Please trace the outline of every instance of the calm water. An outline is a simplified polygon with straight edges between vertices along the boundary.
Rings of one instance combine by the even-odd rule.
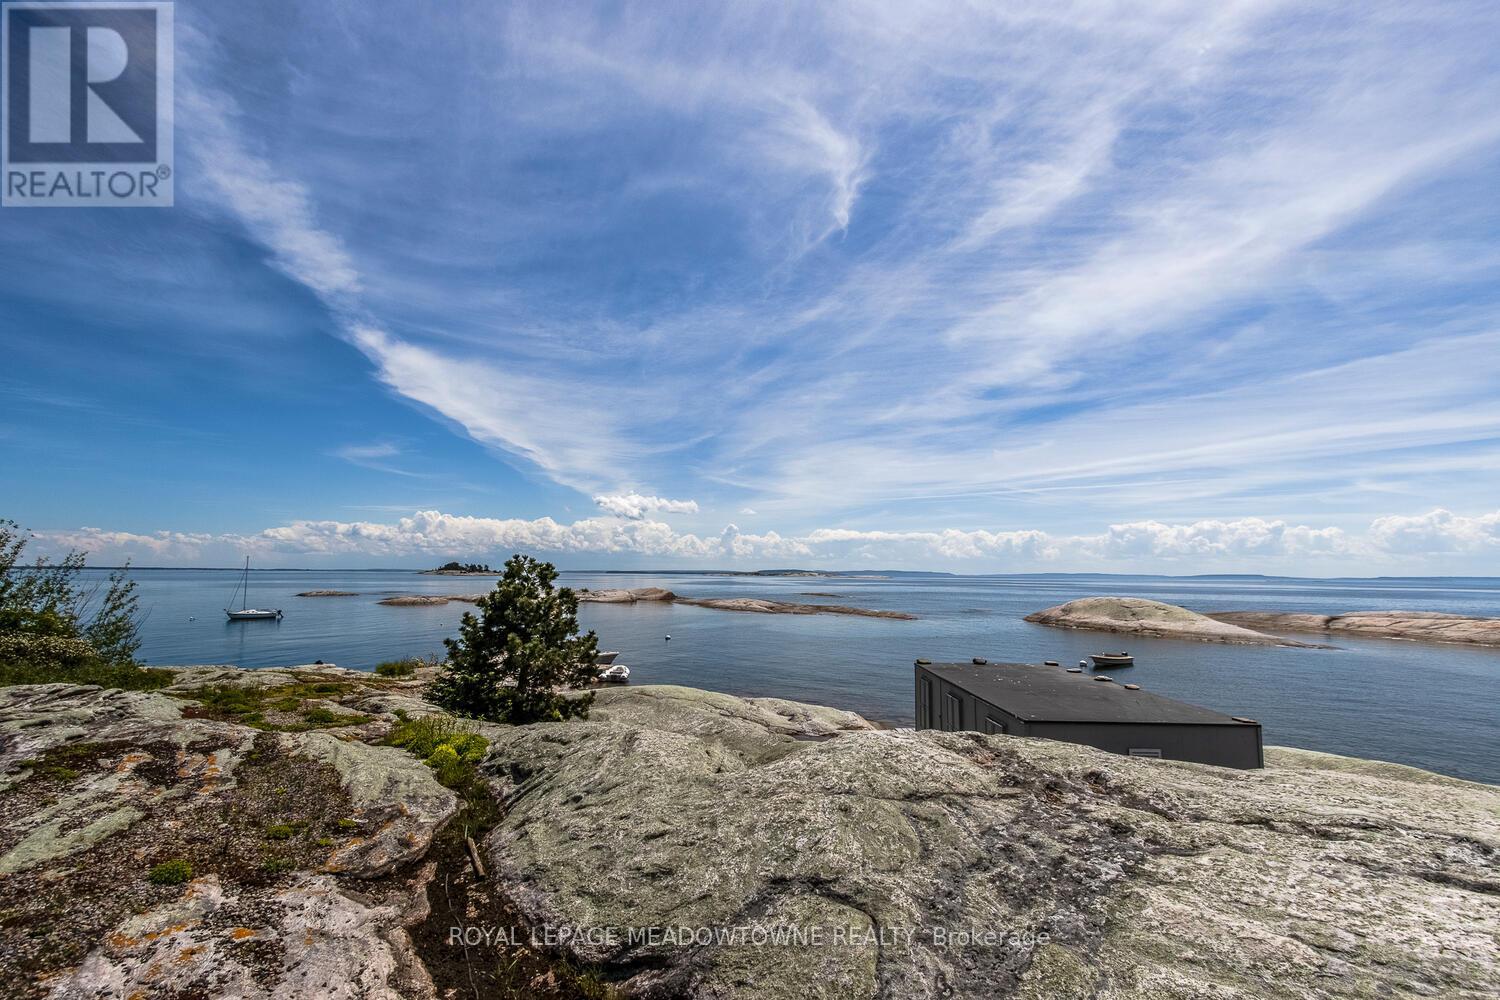
[[[917,621],[733,613],[676,605],[582,605],[582,624],[599,632],[601,648],[620,650],[635,682],[685,684],[747,696],[777,696],[838,706],[905,726],[913,723],[912,662],[917,657],[1076,661],[1091,652],[1121,647],[1122,637],[1032,626],[1023,615],[1077,597],[1102,594],[1145,596],[1203,611],[1264,609],[1324,613],[1386,609],[1435,610],[1500,617],[1500,579],[1292,580],[1288,579],[1059,576],[851,579],[718,577],[689,574],[563,574],[563,582],[576,588],[662,586],[688,596],[752,596],[900,610],[920,615]],[[1248,647],[1131,638],[1127,646],[1138,658],[1129,678],[1159,693],[1263,721],[1267,742],[1400,762],[1477,780],[1500,784],[1500,651],[1340,638],[1338,651]],[[282,622],[226,623],[223,614],[237,571],[143,570],[134,572],[148,613],[142,655],[153,664],[220,663],[260,666],[322,661],[366,670],[383,659],[438,652],[468,604],[409,609],[375,604],[391,594],[476,592],[493,586],[492,578],[427,576],[401,571],[260,571],[251,573],[251,603],[285,610]],[[357,598],[297,598],[298,590],[357,590]],[[803,596],[809,591],[836,593],[838,599]]]

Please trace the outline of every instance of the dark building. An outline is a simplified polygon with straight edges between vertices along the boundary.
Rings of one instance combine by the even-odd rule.
[[[1124,686],[1120,681],[1102,681],[1099,674],[1070,673],[1062,667],[1012,663],[917,663],[915,671],[917,728],[1041,737],[1083,744],[1116,753],[1188,761],[1240,768],[1263,767],[1261,724]]]

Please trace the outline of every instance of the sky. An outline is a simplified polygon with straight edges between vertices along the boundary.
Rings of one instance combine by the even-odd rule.
[[[1500,6],[1486,2],[1327,4],[1252,2],[566,4],[182,1],[176,4],[176,205],[171,209],[0,209],[0,512],[35,531],[39,553],[83,547],[95,564],[409,567],[533,552],[568,568],[908,568],[966,573],[1071,571],[1319,575],[1500,575]]]

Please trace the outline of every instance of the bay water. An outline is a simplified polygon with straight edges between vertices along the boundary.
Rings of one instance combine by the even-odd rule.
[[[1269,610],[1331,614],[1364,610],[1427,610],[1500,617],[1500,578],[1434,578],[1335,580],[1252,577],[1168,577],[1095,575],[788,577],[663,573],[564,572],[559,583],[576,588],[660,586],[689,597],[751,597],[896,610],[918,615],[916,620],[740,613],[673,604],[581,605],[580,622],[632,669],[631,682],[684,684],[743,696],[773,696],[842,707],[891,724],[910,726],[914,718],[913,660],[996,660],[1076,662],[1092,653],[1128,648],[1138,665],[1114,674],[1164,695],[1262,721],[1266,742],[1403,763],[1478,781],[1500,783],[1500,650],[1339,637],[1331,650],[1239,646],[1150,639],[1051,628],[1023,622],[1025,614],[1076,598],[1097,595],[1141,596],[1204,611]],[[153,665],[222,663],[258,667],[323,661],[357,669],[409,655],[439,654],[469,604],[393,608],[376,602],[395,595],[474,593],[490,589],[496,578],[424,575],[408,570],[251,570],[250,603],[285,611],[280,622],[227,622],[223,613],[240,570],[136,569],[145,621],[141,657]],[[296,597],[315,588],[354,591],[353,597]]]

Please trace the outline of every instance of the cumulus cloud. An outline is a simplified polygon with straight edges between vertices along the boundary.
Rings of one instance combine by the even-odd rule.
[[[1096,551],[1105,558],[1118,559],[1145,556],[1171,559],[1193,557],[1240,557],[1331,555],[1353,551],[1351,541],[1339,527],[1318,528],[1256,518],[1246,518],[1231,521],[1204,520],[1186,524],[1166,524],[1154,520],[1112,525],[1100,536],[1078,540],[1084,549]]]
[[[1170,523],[1152,520],[1115,524],[1093,534],[1059,534],[1033,529],[999,531],[955,529],[898,531],[821,528],[802,533],[746,533],[730,522],[716,535],[680,531],[646,514],[652,510],[696,511],[696,503],[633,495],[605,498],[624,501],[604,514],[564,523],[549,517],[531,519],[480,517],[426,510],[391,521],[298,520],[251,534],[213,534],[164,531],[148,534],[90,528],[36,533],[40,547],[47,554],[74,548],[90,551],[93,562],[230,563],[246,552],[286,558],[347,561],[462,555],[498,557],[515,550],[555,555],[641,556],[697,565],[801,562],[820,565],[882,565],[978,571],[1077,570],[1256,571],[1293,572],[1307,565],[1344,570],[1389,569],[1398,558],[1402,565],[1459,554],[1483,555],[1500,549],[1500,511],[1468,516],[1440,509],[1418,516],[1394,515],[1376,518],[1364,532],[1261,518]]]
[[[607,513],[627,519],[641,519],[649,513],[679,513],[683,514],[698,513],[699,507],[695,500],[676,500],[653,496],[645,496],[634,492],[626,494],[600,495],[593,497],[594,502]]]
[[[1373,544],[1386,552],[1412,554],[1485,551],[1500,548],[1500,510],[1476,517],[1462,516],[1440,508],[1415,517],[1395,515],[1378,518],[1371,524],[1370,537]]]

